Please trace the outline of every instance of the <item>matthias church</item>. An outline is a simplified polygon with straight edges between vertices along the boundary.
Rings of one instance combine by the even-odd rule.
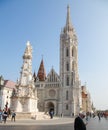
[[[77,37],[75,33],[75,31],[72,25],[71,20],[70,13],[70,9],[68,5],[67,9],[67,13],[66,24],[63,29],[60,35],[60,74],[57,74],[53,67],[47,76],[46,76],[44,65],[43,59],[42,59],[39,70],[38,69],[37,77],[34,73],[35,81],[35,85],[37,89],[37,95],[39,99],[38,104],[38,108],[40,111],[44,111],[46,112],[50,110],[51,109],[53,109],[55,114],[57,114],[57,115],[61,113],[64,115],[76,114],[79,112],[81,105],[81,91],[78,70],[78,46]]]

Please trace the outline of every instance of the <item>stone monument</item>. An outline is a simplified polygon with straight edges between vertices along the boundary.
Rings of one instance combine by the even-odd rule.
[[[32,47],[29,41],[28,40],[26,47],[23,57],[23,64],[21,68],[20,77],[19,81],[17,81],[16,86],[16,87],[13,91],[11,99],[12,99],[11,102],[11,110],[12,110],[16,111],[17,115],[17,118],[19,115],[20,119],[22,117],[28,118],[32,117],[36,117],[35,116],[38,111],[37,106],[37,91],[34,84],[34,80],[32,74]]]

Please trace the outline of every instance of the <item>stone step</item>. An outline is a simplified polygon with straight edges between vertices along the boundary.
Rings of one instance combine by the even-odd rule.
[[[46,114],[43,112],[29,113],[24,112],[18,113],[17,111],[16,115],[16,119],[32,119],[36,120],[49,119],[50,118],[48,114]]]

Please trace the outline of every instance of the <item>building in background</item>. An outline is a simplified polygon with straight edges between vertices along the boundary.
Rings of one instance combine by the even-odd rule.
[[[87,90],[86,85],[82,86],[81,86],[82,100],[82,110],[85,114],[86,113],[88,112],[93,113],[93,103],[92,103],[90,94]]]
[[[12,81],[8,80],[4,80],[3,76],[0,76],[0,107],[2,110],[6,108],[6,109],[10,108],[11,102],[11,98],[13,90],[14,88],[15,90],[15,85],[16,83]]]

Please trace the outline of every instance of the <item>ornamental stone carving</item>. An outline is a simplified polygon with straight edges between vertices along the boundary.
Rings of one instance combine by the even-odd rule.
[[[51,97],[55,97],[56,93],[57,92],[53,89],[49,90],[49,96]]]

